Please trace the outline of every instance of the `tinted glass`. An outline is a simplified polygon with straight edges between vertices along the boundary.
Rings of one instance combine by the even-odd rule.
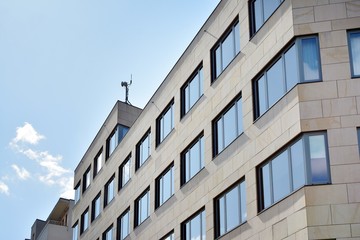
[[[305,159],[303,151],[303,142],[301,138],[299,141],[292,145],[290,149],[291,155],[292,171],[293,189],[295,190],[305,185],[305,179],[306,181],[305,174]]]
[[[261,170],[262,172],[262,180],[263,194],[264,208],[266,208],[272,204],[271,195],[271,189],[270,170],[270,163],[269,163],[264,166],[263,166]]]
[[[353,76],[360,76],[360,32],[353,32],[349,34],[350,38],[350,52],[352,68],[352,72]]]
[[[228,231],[234,228],[240,224],[240,211],[241,205],[240,207],[239,185],[232,190],[226,194],[226,207],[227,219],[226,217],[227,225],[227,231]]]
[[[269,107],[273,105],[276,102],[285,94],[283,72],[282,66],[282,62],[283,61],[279,60],[267,71],[268,99],[269,103]]]
[[[285,62],[286,83],[287,91],[288,91],[292,88],[299,82],[298,73],[298,66],[296,52],[296,48],[294,44],[285,54],[284,56]]]
[[[329,180],[328,167],[326,156],[325,140],[325,136],[323,135],[317,135],[315,136],[309,136],[310,158],[312,183],[315,184],[327,183],[331,180]]]
[[[320,78],[320,65],[318,49],[317,43],[317,39],[315,38],[306,38],[301,40],[302,42],[302,55],[303,65],[304,77],[304,81],[319,80]]]
[[[272,168],[273,186],[274,202],[275,202],[281,199],[290,193],[290,180],[288,155],[288,151],[284,151],[272,161]]]

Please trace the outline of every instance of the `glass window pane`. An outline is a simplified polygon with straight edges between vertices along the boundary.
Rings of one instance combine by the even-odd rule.
[[[185,106],[184,104],[185,108],[185,113],[187,113],[189,111],[190,107],[190,85],[188,85],[184,90],[184,99],[185,97],[184,101],[185,103],[184,102]]]
[[[225,209],[225,196],[223,196],[223,197],[219,199],[219,218],[220,230],[219,228],[220,235],[222,235],[227,231],[226,228],[226,222],[225,218],[226,214]]]
[[[229,34],[222,43],[222,48],[221,46],[222,54],[222,60],[223,66],[222,70],[226,68],[227,65],[231,62],[235,55],[235,51],[234,36],[234,32],[230,32]]]
[[[302,54],[304,77],[304,81],[320,80],[320,65],[318,47],[316,38],[315,37],[313,38],[306,38],[301,40],[302,44]]]
[[[200,94],[199,76],[198,73],[190,83],[190,108],[194,105],[199,98]]]
[[[164,202],[172,196],[172,181],[171,170],[170,170],[164,175],[163,180],[163,202]]]
[[[121,219],[121,239],[123,240],[129,233],[129,212],[127,212]]]
[[[95,219],[100,213],[101,208],[100,201],[100,195],[95,201]]]
[[[234,26],[234,30],[235,46],[235,55],[239,53],[240,51],[240,30],[239,23],[238,23]]]
[[[272,203],[271,196],[271,189],[270,170],[270,163],[269,163],[262,167],[261,172],[262,170],[262,178],[263,196],[264,208],[265,208],[269,207]]]
[[[223,141],[224,137],[223,132],[223,119],[219,119],[217,123],[217,153],[221,152],[224,148],[224,144]]]
[[[280,1],[281,0],[263,0],[264,8],[264,22],[269,18],[279,5]]]
[[[227,111],[223,117],[224,121],[224,147],[228,146],[237,136],[237,132],[236,131],[237,127],[236,118],[237,113],[236,112],[235,106],[232,107]]]
[[[205,211],[202,211],[201,216],[201,224],[202,222],[201,227],[202,236],[201,240],[205,240],[206,238],[206,218]]]
[[[203,71],[202,67],[199,71],[199,98],[203,93],[203,79],[204,79],[203,75]]]
[[[267,83],[268,91],[267,89],[269,103],[269,107],[270,107],[274,104],[284,95],[285,91],[283,79],[283,74],[282,61],[280,58],[267,72]]]
[[[290,193],[290,181],[289,168],[288,153],[289,152],[285,151],[284,152],[277,156],[272,162],[272,172],[273,186],[274,202],[275,202],[281,199]]]
[[[204,166],[204,153],[205,155],[204,150],[204,137],[201,137],[200,142],[200,168],[199,170],[203,168]]]
[[[199,215],[192,219],[190,223],[190,230],[191,240],[196,240],[201,239],[201,216],[199,213]]]
[[[288,91],[292,88],[299,82],[298,75],[298,65],[297,63],[296,48],[294,44],[284,55],[285,61],[286,82],[287,91]]]
[[[327,183],[330,181],[328,172],[329,173],[327,161],[326,157],[325,136],[323,135],[315,135],[313,136],[309,136],[310,159],[311,169],[312,184],[316,184]]]
[[[226,215],[227,227],[227,231],[231,230],[240,224],[240,205],[239,186],[236,187],[226,194]]]
[[[242,182],[240,185],[240,194],[241,200],[240,198],[241,208],[241,222],[245,222],[247,218],[246,201],[246,187],[245,182]]]
[[[262,0],[255,0],[253,4],[254,4],[255,26],[255,31],[258,31],[261,26],[263,25],[264,21],[263,17],[262,4]]]
[[[122,172],[122,186],[124,186],[130,179],[130,171],[131,169],[130,162],[131,164],[130,159],[123,165]]]
[[[219,46],[215,51],[215,59],[216,63],[215,61],[216,67],[216,79],[219,76],[222,71],[223,68],[222,65],[221,48],[221,46]]]
[[[265,113],[265,112],[268,108],[267,99],[266,87],[265,82],[265,76],[263,76],[257,81],[258,97],[257,95],[258,101],[259,107],[258,105],[259,111],[259,116],[260,116]]]
[[[190,150],[190,178],[191,178],[199,172],[200,168],[200,144],[198,141]]]
[[[350,38],[350,52],[353,75],[355,76],[359,76],[360,74],[360,32],[354,32],[349,34]]]
[[[293,190],[295,190],[305,185],[305,180],[306,182],[305,175],[305,160],[303,152],[303,142],[301,138],[299,141],[292,145],[290,149],[291,153],[292,173],[293,186]]]
[[[236,104],[237,110],[237,136],[241,134],[243,131],[243,125],[242,108],[242,104],[241,97],[237,102],[237,106]]]

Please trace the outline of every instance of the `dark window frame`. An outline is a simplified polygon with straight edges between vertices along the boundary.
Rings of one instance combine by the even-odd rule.
[[[349,58],[351,74],[351,78],[359,78],[360,76],[360,72],[357,74],[354,73],[354,65],[352,49],[351,42],[351,35],[354,34],[360,34],[360,29],[351,29],[353,30],[348,30],[347,33],[348,48],[349,54]]]
[[[100,216],[101,212],[101,190],[95,197],[92,201],[91,208],[91,222],[92,222]],[[99,200],[100,202],[100,207],[98,215],[95,216],[96,202],[96,200]]]
[[[187,152],[188,152],[199,142],[201,145],[201,141],[204,137],[204,131],[203,131],[195,137],[190,143],[180,154],[180,185],[182,186],[184,185],[196,176],[201,170],[205,168],[205,151],[199,153],[202,154],[203,165],[196,174],[195,174],[188,179],[186,179],[186,169],[187,171],[186,156]],[[205,140],[203,140],[203,144],[202,148],[205,149]],[[200,166],[201,164],[201,159],[199,159],[200,161]],[[201,151],[201,147],[200,146],[200,151]]]
[[[76,205],[80,200],[81,198],[81,181],[80,179],[76,185],[75,184],[74,191],[75,196],[74,194],[74,201]],[[77,188],[79,193],[78,196],[78,200],[76,197],[77,193],[76,195],[77,190]]]
[[[165,169],[155,180],[155,209],[156,209],[160,207],[172,197],[175,193],[175,187],[174,180],[175,182],[174,176],[175,172],[174,167],[174,162],[172,162],[169,166],[165,168]],[[167,173],[169,173],[169,171],[173,171],[171,173],[171,186],[172,192],[170,197],[165,200],[161,203],[161,201],[160,197],[162,196],[160,186],[160,182]]]
[[[90,165],[86,170],[83,175],[82,188],[82,193],[83,195],[90,186],[91,184],[91,175],[90,175],[88,179],[87,179],[87,174],[91,174],[91,167],[91,163]],[[88,183],[88,186],[86,186],[87,184]],[[88,180],[90,181],[88,182],[87,180]]]
[[[151,128],[149,128],[140,140],[136,145],[135,160],[135,171],[136,171],[141,168],[142,165],[147,161],[148,161],[151,155]],[[142,158],[141,153],[141,148],[140,148],[145,141],[149,136],[149,143],[148,150],[149,154],[146,159],[141,159]],[[142,162],[140,161],[142,160]]]
[[[189,217],[182,222],[181,225],[181,239],[184,240],[189,240],[185,237],[187,236],[186,228],[186,224],[193,220],[197,217],[200,216],[201,219],[201,214],[203,213],[205,214],[205,218],[200,220],[205,220],[205,229],[203,230],[205,233],[206,235],[206,217],[205,206],[204,206],[198,210]],[[203,225],[201,221],[201,229]],[[200,232],[202,233],[202,229]],[[201,238],[200,240],[202,240],[202,236]],[[202,234],[200,235],[201,237],[202,235]]]
[[[129,236],[131,231],[130,230],[130,206],[125,210],[123,211],[117,219],[117,228],[116,239],[119,240],[126,239],[127,236]],[[121,227],[121,222],[122,218],[127,214],[129,214],[128,217],[128,234],[124,237],[126,238],[122,238],[122,231],[123,229]]]
[[[88,229],[90,224],[89,217],[89,207],[87,207],[83,212],[81,215],[80,228],[80,236]],[[85,218],[84,220],[86,213],[87,215],[87,224],[86,229],[84,229],[85,227],[85,220],[84,222]]]
[[[245,179],[245,175],[237,181],[222,192],[214,198],[214,205],[213,203],[214,209],[214,238],[216,239],[221,237],[232,231],[247,222],[247,220],[243,221],[241,221],[241,215],[240,213],[240,218],[239,225],[236,226],[231,229],[226,230],[222,235],[220,232],[220,209],[218,201],[233,190],[238,187],[241,187],[241,184],[245,184],[245,188],[246,186]],[[240,199],[239,197],[240,205],[240,210],[242,205],[241,198],[241,191],[240,193]],[[246,198],[245,201],[245,207],[247,207],[246,202]],[[245,189],[245,198],[246,196],[246,187]]]
[[[105,161],[107,161],[115,150],[116,150],[118,145],[120,144],[122,140],[126,135],[130,128],[129,127],[122,124],[118,123],[109,135],[106,141],[106,154]],[[117,134],[117,138],[116,145],[112,151],[110,153],[110,143],[115,134]],[[120,131],[125,131],[125,133],[124,134],[120,134],[123,133]]]
[[[252,81],[253,109],[253,117],[255,121],[265,114],[291,90],[299,84],[305,83],[320,82],[322,81],[322,72],[320,50],[319,39],[318,35],[312,35],[298,36],[294,37],[291,41],[282,48],[276,56],[270,60],[268,64],[254,77]],[[302,40],[306,40],[307,39],[315,39],[317,50],[316,56],[318,61],[319,79],[314,79],[306,80],[304,77],[304,69],[302,65],[304,60],[302,52],[303,48]],[[284,87],[285,91],[278,100],[277,100],[271,105],[270,105],[268,97],[269,94],[267,73],[276,64],[280,62],[281,66],[282,78],[282,87]],[[288,80],[286,76],[285,65],[285,54],[294,46],[296,57],[297,76],[298,80],[296,84],[290,88],[288,88],[287,83]],[[263,113],[260,112],[260,106],[259,89],[258,82],[263,79],[264,78],[265,89],[266,93],[264,97],[265,97],[266,104],[265,109]]]
[[[308,132],[302,133],[293,139],[256,167],[257,192],[258,196],[258,213],[260,213],[275,205],[279,202],[291,195],[299,189],[303,188],[304,186],[319,185],[326,185],[332,183],[330,167],[329,150],[327,132],[325,131],[316,131],[314,132]],[[270,184],[270,192],[271,202],[269,206],[265,206],[264,199],[263,177],[262,170],[265,165],[271,164],[275,160],[282,154],[291,151],[291,147],[295,146],[300,140],[302,144],[302,149],[304,165],[304,183],[296,188],[295,189],[293,185],[293,181],[294,174],[291,169],[293,161],[292,157],[288,155],[288,160],[289,186],[289,193],[283,197],[277,200],[274,199],[273,181],[272,174],[272,166],[269,165],[270,170]],[[313,183],[311,179],[312,175],[311,168],[310,150],[309,136],[323,136],[324,138],[325,159],[326,163],[327,171],[326,173],[328,178],[326,182],[318,183]]]
[[[93,179],[95,179],[95,177],[99,174],[102,169],[103,165],[103,147],[101,147],[101,148],[96,155],[94,159],[93,170]],[[101,163],[101,167],[98,172],[97,170],[98,166],[98,162],[97,161],[100,157],[101,159],[100,158]]]
[[[280,2],[279,4],[269,16],[266,20],[264,17],[264,11],[263,0],[249,0],[248,3],[248,7],[249,13],[248,11],[249,19],[249,27],[250,33],[249,31],[250,36],[250,40],[262,27],[271,17],[282,4],[285,0],[279,0]],[[253,4],[257,1],[261,1],[262,9],[261,14],[262,22],[261,27],[260,25],[258,29],[256,29],[255,20],[255,8]]]
[[[115,198],[115,175],[114,173],[106,183],[104,186],[104,199],[103,208],[104,208],[109,205],[111,201]],[[112,181],[113,181],[114,186],[113,187],[113,195],[112,199],[108,199],[108,194],[109,186]]]
[[[175,112],[174,109],[175,106],[174,97],[166,106],[164,109],[156,119],[156,147],[158,147],[171,133],[174,129],[175,128],[174,113]],[[171,130],[167,133],[166,137],[162,131],[164,130],[162,129],[161,128],[161,122],[164,117],[170,110],[171,112]],[[165,136],[161,137],[162,133],[164,135]]]
[[[124,187],[128,184],[127,183],[131,180],[131,160],[132,154],[130,151],[130,153],[121,164],[119,167],[119,173],[118,177],[119,175],[118,182],[118,191],[119,191]],[[130,173],[129,180],[125,183],[123,183],[123,170],[124,166],[129,162],[130,162],[130,170],[129,175]]]
[[[161,240],[165,240],[169,237],[173,235],[174,237],[174,229],[172,230],[165,235],[161,238],[159,239]],[[173,239],[175,240],[175,236]]]
[[[181,108],[180,117],[181,119],[192,109],[204,94],[203,87],[203,85],[204,79],[200,77],[203,76],[203,63],[202,61],[195,69],[193,72],[183,85],[180,90],[180,95],[181,103],[180,110]],[[190,101],[189,103],[189,107],[187,111],[186,110],[187,100],[186,89],[192,85],[190,85],[195,79],[196,78],[200,79],[199,80],[199,92],[200,94],[197,100],[190,107]],[[189,97],[190,99],[190,94]]]
[[[224,144],[223,148],[220,151],[219,148],[218,141],[217,141],[219,133],[218,134],[218,129],[217,122],[224,118],[224,116],[233,108],[231,107],[235,107],[235,110],[238,110],[238,102],[240,101],[241,105],[241,111],[242,109],[243,109],[242,96],[242,92],[241,92],[234,97],[225,107],[212,121],[212,147],[213,159],[217,156],[222,152],[244,133],[244,126],[242,124],[242,128],[240,132],[237,126],[237,136],[227,145]],[[241,112],[242,122],[243,123],[244,118],[243,120],[243,115],[242,110]],[[239,120],[237,113],[236,115],[236,120]],[[236,121],[236,125],[238,125],[239,121]]]
[[[107,239],[106,236],[107,234],[111,229],[112,233],[112,239],[113,237],[114,232],[113,225],[112,223],[103,233],[102,236],[102,240],[113,240],[111,239]]]
[[[149,218],[151,214],[150,213],[150,186],[149,186],[135,199],[134,204],[134,228],[135,228],[139,226]],[[139,219],[139,213],[141,210],[141,209],[139,210],[139,202],[146,194],[149,194],[148,198],[147,207],[148,212],[147,214],[148,216],[140,222],[141,219]]]
[[[213,84],[220,76],[226,69],[241,51],[240,52],[241,46],[241,42],[240,35],[238,36],[239,40],[239,50],[240,51],[236,52],[236,41],[235,43],[236,38],[234,34],[234,45],[235,53],[231,61],[225,66],[221,66],[221,72],[217,74],[216,55],[216,50],[220,47],[221,49],[221,47],[229,35],[230,35],[233,31],[235,35],[235,27],[238,26],[239,28],[239,35],[240,33],[240,27],[239,16],[236,16],[236,17],[230,24],[226,29],[221,36],[210,50],[211,68],[211,84]],[[221,57],[223,54],[221,50],[221,52]]]
[[[79,238],[79,220],[78,220],[73,224],[72,229],[73,231],[72,240],[78,240]],[[75,231],[74,230],[76,227],[76,234],[74,234]]]

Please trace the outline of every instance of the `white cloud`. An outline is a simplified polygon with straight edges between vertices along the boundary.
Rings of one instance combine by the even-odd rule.
[[[9,188],[5,183],[0,181],[0,193],[2,193],[6,195],[9,195]]]
[[[58,181],[59,185],[63,188],[61,190],[62,192],[60,197],[70,199],[74,199],[73,181],[74,181],[73,177],[63,177]]]
[[[15,171],[17,175],[20,179],[25,180],[29,178],[30,177],[30,173],[24,168],[23,167],[21,168],[19,167],[15,164],[11,165],[11,166]]]
[[[18,127],[16,131],[16,136],[13,140],[12,142],[15,143],[21,142],[28,143],[33,145],[37,144],[40,140],[45,138],[44,136],[40,134],[34,129],[32,125],[26,122],[25,122],[23,127]]]

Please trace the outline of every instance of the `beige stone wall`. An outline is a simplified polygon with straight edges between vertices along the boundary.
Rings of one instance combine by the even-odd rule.
[[[285,0],[258,32],[251,39],[249,33],[248,0],[223,0],[208,20],[151,99],[128,133],[74,209],[73,224],[101,189],[104,194],[104,184],[115,173],[117,190],[118,168],[128,155],[132,152],[132,177],[128,185],[116,194],[114,201],[102,211],[101,216],[91,224],[88,230],[83,234],[82,239],[97,239],[111,223],[117,226],[116,219],[130,205],[130,239],[159,239],[174,228],[176,239],[180,239],[180,224],[200,208],[205,207],[207,239],[214,239],[213,199],[245,175],[247,200],[247,222],[225,235],[220,239],[360,239],[360,162],[358,149],[357,128],[360,124],[360,78],[351,79],[347,39],[347,29],[360,28],[360,1],[332,0]],[[300,189],[283,200],[258,214],[256,167],[302,132],[327,130],[332,184],[324,186],[308,186]],[[253,111],[252,80],[294,37],[316,33],[319,37],[322,74],[322,82],[300,84],[289,92],[254,123]],[[239,92],[242,92],[244,133],[216,157],[212,158],[212,121]],[[217,40],[205,30],[218,38],[238,15],[239,17],[241,44],[241,51],[214,83],[210,84],[210,50]],[[202,131],[204,131],[205,147],[205,168],[188,183],[180,189],[180,153]],[[203,62],[204,82],[204,94],[189,113],[180,120],[180,88],[201,61]],[[160,208],[154,211],[155,179],[173,160],[175,168],[175,194]],[[159,146],[155,148],[155,120],[173,97],[174,101],[175,128]],[[134,230],[134,200],[150,185],[150,217]],[[135,173],[135,146],[149,128],[151,128],[151,158]],[[105,146],[106,134],[104,130],[84,158],[75,173],[76,184],[97,153],[98,144]]]

